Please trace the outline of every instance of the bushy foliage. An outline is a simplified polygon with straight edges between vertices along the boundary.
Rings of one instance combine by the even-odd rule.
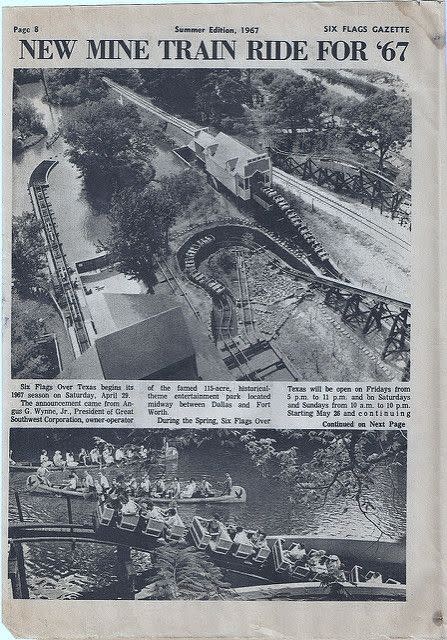
[[[44,329],[36,319],[30,318],[22,306],[21,302],[17,296],[13,294],[12,307],[11,330],[11,376],[14,378],[52,378],[54,375],[54,364],[48,356],[48,353],[42,349],[38,342],[39,337],[44,333]]]
[[[40,69],[27,69],[16,68],[14,71],[14,81],[20,85],[29,83],[38,82],[41,78],[41,73],[42,73]]]
[[[66,114],[62,122],[62,135],[70,146],[69,159],[83,172],[87,190],[110,200],[114,191],[134,185],[142,185],[151,180],[155,173],[150,161],[154,151],[154,132],[147,124],[143,125],[137,110],[133,105],[122,105],[115,101],[106,98],[93,102],[87,102],[74,108],[70,113]]]
[[[297,130],[311,128],[320,129],[322,114],[326,105],[326,91],[320,81],[308,79],[290,72],[279,73],[267,86],[268,91],[265,103],[264,116],[264,122],[274,145],[278,144],[285,149],[292,149],[297,137]]]
[[[189,207],[212,206],[215,198],[211,190],[207,189],[205,181],[197,172],[190,170],[177,175],[163,178],[157,186],[150,184],[140,188],[133,186],[120,190],[116,193],[111,206],[110,217],[112,228],[110,238],[105,247],[111,254],[113,260],[118,264],[121,271],[137,279],[143,280],[148,286],[152,285],[156,266],[156,258],[165,255],[168,250],[168,232],[176,217],[181,213],[186,217]]]
[[[78,105],[84,102],[98,100],[105,97],[108,92],[108,88],[102,80],[102,71],[99,69],[88,69],[69,68],[65,69],[60,69],[46,70],[44,78],[47,92],[47,100],[53,104],[71,106]]]
[[[245,77],[243,71],[235,70],[185,69],[174,70],[156,69],[141,69],[140,74],[143,82],[142,87],[143,92],[155,99],[171,110],[188,115],[198,122],[221,129],[229,130],[233,121],[244,116],[244,104],[251,104],[253,93],[249,80],[249,76]]]
[[[27,138],[34,135],[42,135],[46,133],[46,129],[42,118],[30,101],[24,98],[19,98],[16,91],[16,97],[13,101],[12,123],[13,129],[13,153],[21,151]]]
[[[359,79],[344,75],[333,69],[312,69],[313,73],[323,78],[331,84],[339,84],[348,87],[365,96],[371,96],[375,94],[378,89],[371,84],[370,84]]]
[[[39,221],[33,213],[25,212],[19,217],[14,217],[12,223],[12,280],[14,290],[23,297],[34,295],[36,289],[46,288],[48,281],[48,277],[46,268],[45,249],[41,225]]]
[[[393,91],[378,91],[372,96],[360,103],[353,106],[349,113],[350,122],[348,129],[350,136],[350,145],[355,150],[364,150],[377,152],[378,157],[378,169],[382,170],[385,161],[391,152],[400,150],[408,141],[411,134],[411,104],[409,100]]]
[[[156,550],[154,556],[154,566],[155,574],[151,581],[153,588],[153,599],[160,600],[206,600],[221,599],[228,596],[229,584],[223,581],[222,573],[218,567],[207,560],[205,554],[192,547],[183,547],[178,546],[167,546]]]

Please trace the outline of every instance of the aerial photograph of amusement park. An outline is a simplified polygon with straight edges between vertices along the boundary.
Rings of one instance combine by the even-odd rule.
[[[400,78],[384,71],[311,69],[17,69],[13,82],[12,263],[11,377],[38,378],[133,380],[398,381],[410,379],[411,100]]]
[[[406,434],[403,430],[385,431],[340,430],[336,431],[204,429],[56,429],[12,428],[9,443],[8,584],[12,599],[135,600],[405,600],[406,568]]]

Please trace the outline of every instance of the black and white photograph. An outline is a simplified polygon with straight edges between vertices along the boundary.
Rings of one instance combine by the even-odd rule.
[[[348,70],[318,69],[49,69],[15,69],[13,98],[12,378],[39,378],[131,380],[408,381],[410,376],[409,343],[410,339],[411,103],[404,83],[394,74],[362,68]]]
[[[9,470],[8,577],[11,596],[16,599],[79,600],[384,600],[403,601],[406,596],[406,474],[407,442],[406,431],[322,430],[173,429],[11,428],[10,435]]]

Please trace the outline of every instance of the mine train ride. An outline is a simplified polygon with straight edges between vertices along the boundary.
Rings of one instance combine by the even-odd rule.
[[[230,527],[225,527],[216,535],[209,533],[208,526],[211,520],[195,515],[190,526],[173,526],[167,536],[165,522],[151,517],[147,519],[137,515],[123,516],[107,505],[98,505],[93,515],[93,524],[97,537],[135,548],[151,551],[167,544],[184,543],[204,552],[212,562],[224,569],[243,574],[257,580],[260,584],[307,583],[329,584],[333,582],[349,586],[361,586],[363,592],[387,594],[401,597],[405,592],[405,544],[364,540],[327,538],[293,535],[274,535],[266,537],[267,546],[256,550],[251,544],[235,543],[230,534]],[[336,578],[327,572],[328,560],[335,557],[340,558],[344,563]],[[306,549],[306,559],[294,561],[288,557],[295,547]],[[245,533],[249,539],[255,534],[254,530],[245,529]],[[317,556],[319,562],[309,560]]]

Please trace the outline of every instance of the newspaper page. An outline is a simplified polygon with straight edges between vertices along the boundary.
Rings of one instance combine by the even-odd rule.
[[[333,2],[329,3],[18,7],[4,10],[3,136],[4,245],[3,618],[15,638],[301,638],[316,639],[440,638],[444,635],[442,579],[442,437],[439,407],[439,325],[440,179],[444,78],[443,2]]]

